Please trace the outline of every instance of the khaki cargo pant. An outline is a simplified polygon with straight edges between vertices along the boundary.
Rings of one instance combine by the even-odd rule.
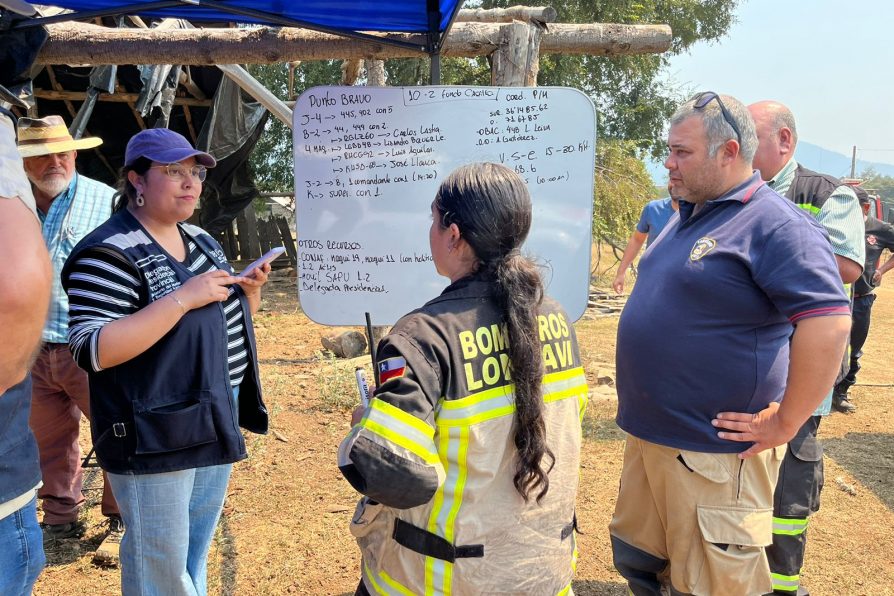
[[[698,596],[749,596],[766,594],[772,590],[765,547],[772,543],[772,516],[773,496],[779,467],[785,452],[784,445],[745,460],[739,460],[736,454],[717,454],[687,451],[658,445],[628,435],[617,504],[610,527],[615,565],[628,581],[630,593],[636,596],[658,596],[660,578],[671,583],[673,592]]]

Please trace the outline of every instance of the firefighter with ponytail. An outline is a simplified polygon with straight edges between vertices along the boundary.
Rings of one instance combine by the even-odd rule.
[[[531,227],[532,203],[523,179],[504,165],[480,163],[459,167],[443,181],[431,206],[430,246],[436,270],[452,282],[440,295],[402,318],[378,347],[378,386],[368,408],[355,412],[353,428],[339,448],[339,468],[354,488],[363,495],[350,525],[362,553],[362,578],[356,594],[569,594],[576,559],[574,506],[577,489],[582,416],[588,393],[572,323],[557,302],[545,296],[538,267],[519,251]]]

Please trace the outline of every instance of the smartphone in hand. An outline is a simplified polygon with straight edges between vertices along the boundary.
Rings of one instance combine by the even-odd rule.
[[[237,275],[237,277],[248,277],[254,269],[260,267],[266,263],[271,262],[286,251],[285,247],[280,246],[272,249],[257,259],[245,268],[242,272]]]

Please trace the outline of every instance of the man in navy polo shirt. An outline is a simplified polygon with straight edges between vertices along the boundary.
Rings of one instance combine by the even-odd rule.
[[[640,282],[634,288],[619,322],[617,347],[618,425],[628,433],[619,496],[610,529],[615,564],[635,596],[660,594],[659,575],[669,580],[672,593],[757,595],[771,590],[770,572],[764,548],[771,543],[773,492],[785,446],[832,386],[850,328],[848,304],[829,242],[821,226],[766,186],[750,166],[757,144],[754,121],[737,99],[706,92],[683,104],[672,117],[666,162],[674,195],[681,198],[679,214],[640,260]]]

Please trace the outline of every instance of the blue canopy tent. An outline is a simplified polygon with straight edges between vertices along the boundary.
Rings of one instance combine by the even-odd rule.
[[[52,0],[54,5],[75,11],[75,13],[26,20],[19,23],[18,27],[38,26],[63,21],[118,15],[137,15],[155,18],[180,18],[195,22],[215,22],[230,21],[266,25],[299,27],[345,36],[408,47],[436,56],[451,25],[462,4],[462,0],[382,0],[375,2],[360,0],[162,0],[130,3],[113,0]],[[424,44],[371,36],[363,32],[387,32],[416,33],[427,36]]]

